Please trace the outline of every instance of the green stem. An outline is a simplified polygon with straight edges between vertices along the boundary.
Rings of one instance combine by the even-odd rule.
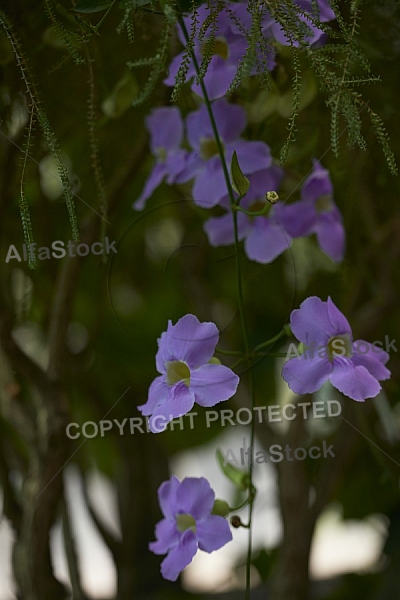
[[[264,208],[262,210],[258,211],[250,211],[242,208],[242,207],[235,205],[234,210],[237,211],[241,212],[251,217],[263,216],[267,215],[271,207],[270,205],[266,204]]]
[[[217,347],[215,351],[220,354],[234,356],[243,356],[243,354],[241,351],[237,351],[233,350],[232,351],[228,350],[224,350]]]
[[[117,0],[113,0],[112,4],[109,7],[101,19],[97,24],[95,27],[96,32],[98,32],[98,30],[107,17],[112,8],[116,1]]]
[[[285,329],[282,329],[277,335],[270,339],[256,346],[253,350],[254,353],[256,353],[264,347],[274,343],[282,337],[286,336],[286,334]]]
[[[203,80],[201,78],[200,83],[205,105],[209,116],[214,137],[216,142],[226,184],[233,217],[234,233],[234,242],[236,262],[237,298],[244,346],[249,372],[251,401],[253,410],[255,403],[254,382],[252,366],[252,362],[250,358],[248,335],[244,309],[243,294],[242,277],[240,261],[238,229],[238,214],[236,201],[229,174],[228,167],[226,162],[222,143],[212,109],[211,103]],[[249,517],[248,526],[249,530],[247,556],[246,569],[246,583],[245,600],[250,600],[250,580],[252,548],[252,521],[254,501],[252,499],[249,504]],[[178,22],[181,28],[187,45],[189,45],[190,40],[188,32],[185,24],[182,15],[178,14]],[[250,443],[250,447],[253,448],[255,439],[255,420],[252,419],[251,426]],[[251,453],[251,458],[249,468],[250,489],[253,489],[253,453]],[[200,73],[200,70],[198,62],[194,52],[191,52],[191,57],[198,77]]]
[[[253,355],[253,356],[258,357],[267,357],[265,356],[280,358],[286,357],[288,355],[285,353],[271,353],[267,351],[268,352],[258,352]]]

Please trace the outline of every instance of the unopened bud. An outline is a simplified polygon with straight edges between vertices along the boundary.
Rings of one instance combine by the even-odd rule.
[[[230,520],[232,527],[237,528],[241,527],[242,523],[241,518],[237,515],[233,515]]]
[[[288,337],[292,335],[292,331],[290,326],[287,322],[287,324],[285,324],[283,330],[284,328],[284,332]]]
[[[279,195],[274,191],[268,191],[266,194],[266,199],[269,203],[274,204],[276,204],[277,203],[279,199]]]

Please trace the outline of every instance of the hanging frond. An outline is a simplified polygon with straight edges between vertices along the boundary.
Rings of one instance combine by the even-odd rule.
[[[132,101],[132,106],[138,106],[147,100],[151,95],[163,73],[165,72],[168,60],[169,41],[170,39],[172,26],[169,20],[165,18],[160,40],[155,56],[153,58],[152,69],[144,86],[140,91],[137,97]]]
[[[79,237],[74,200],[70,186],[68,170],[54,134],[41,103],[34,81],[32,74],[30,72],[27,61],[23,53],[21,45],[14,32],[9,21],[2,11],[0,11],[0,25],[9,41],[23,80],[30,103],[30,109],[33,115],[28,126],[27,140],[29,149],[34,120],[37,119],[50,152],[58,160],[58,168],[71,225],[73,240],[78,241]],[[28,207],[25,196],[22,192],[21,197],[22,208],[21,213],[23,220],[22,224],[25,242],[28,244],[32,242],[32,229],[30,220]],[[21,191],[24,187],[24,181],[22,177],[21,182]],[[24,176],[26,163],[24,159],[23,175]],[[28,158],[27,150],[24,157]]]
[[[52,24],[52,26],[58,36],[63,42],[75,64],[83,64],[84,60],[78,51],[76,35],[67,30],[57,17],[53,2],[52,0],[44,0],[44,8],[45,12]]]

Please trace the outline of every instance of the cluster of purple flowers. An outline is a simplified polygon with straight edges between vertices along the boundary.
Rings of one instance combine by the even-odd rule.
[[[248,33],[251,29],[252,17],[249,11],[247,2],[227,2],[214,21],[210,18],[212,9],[217,8],[204,5],[200,6],[197,13],[195,22],[197,26],[194,38],[194,46],[193,50],[198,63],[201,63],[208,40],[213,36],[214,40],[213,55],[209,63],[204,79],[208,94],[211,100],[220,98],[226,94],[238,70],[240,64],[245,57],[248,46]],[[298,24],[304,33],[299,39],[289,40],[279,23],[273,19],[266,9],[263,13],[261,20],[261,29],[265,45],[259,49],[260,58],[269,70],[273,70],[276,65],[275,56],[275,47],[277,42],[282,45],[293,45],[298,46],[302,43],[311,45],[324,43],[325,35],[316,23],[325,23],[336,18],[327,0],[320,0],[316,3],[311,0],[295,0],[294,5],[298,12]],[[181,63],[184,59],[184,51],[175,57],[170,65],[168,77],[163,81],[167,86],[174,86]],[[189,61],[186,77],[187,81],[192,81],[191,88],[198,95],[202,96],[200,85],[196,81],[196,73],[193,61]],[[188,30],[192,30],[193,16],[188,16],[183,19]],[[178,26],[178,36],[183,45],[186,43]],[[319,10],[315,11],[316,4]]]
[[[211,208],[218,204],[227,210],[227,215],[210,218],[204,225],[211,246],[230,245],[234,240],[233,225],[224,173],[206,106],[202,104],[197,111],[189,113],[186,120],[186,137],[192,151],[183,149],[185,126],[176,107],[155,109],[147,119],[147,124],[151,137],[151,150],[157,160],[141,194],[134,204],[134,209],[143,209],[146,201],[164,178],[169,183],[182,183],[193,180],[193,200],[199,207]],[[320,246],[336,263],[343,259],[345,239],[341,215],[333,199],[333,188],[328,171],[322,167],[318,161],[314,161],[313,169],[302,185],[300,201],[288,205],[279,201],[266,216],[249,216],[240,212],[238,222],[240,240],[245,240],[245,251],[249,259],[262,263],[269,263],[290,246],[292,238],[307,236],[315,232]],[[225,155],[225,159],[228,165],[235,150],[241,169],[250,181],[250,187],[240,206],[251,212],[259,210],[266,203],[265,196],[267,191],[278,189],[283,175],[282,169],[275,165],[268,145],[261,141],[249,141],[241,137],[246,125],[246,113],[242,107],[228,103],[224,98],[213,102],[213,112]]]

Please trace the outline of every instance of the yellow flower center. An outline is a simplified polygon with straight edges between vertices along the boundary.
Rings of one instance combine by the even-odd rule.
[[[171,361],[167,363],[167,369],[166,378],[168,385],[172,386],[176,383],[183,381],[188,388],[190,384],[190,370],[188,366],[184,362],[178,361]]]
[[[203,138],[200,143],[200,153],[203,160],[207,160],[218,154],[218,147],[216,142],[214,138]]]
[[[333,204],[332,197],[329,195],[325,195],[318,198],[315,203],[315,208],[317,212],[318,213],[329,212],[333,209],[334,205]]]
[[[224,38],[220,37],[216,37],[214,42],[213,55],[217,55],[221,57],[223,60],[227,60],[229,53],[229,48]],[[207,42],[203,42],[201,46],[201,54],[204,55],[205,53],[206,46]]]
[[[196,522],[194,518],[190,515],[188,514],[178,514],[176,517],[176,525],[179,532],[183,532],[187,530],[187,529],[191,529],[194,532],[196,532]]]
[[[166,149],[162,147],[158,147],[155,152],[158,159],[161,164],[163,161],[164,163],[167,158],[167,153]]]
[[[328,342],[327,348],[329,360],[332,361],[335,357],[339,356],[352,357],[352,345],[349,333],[332,337]]]

